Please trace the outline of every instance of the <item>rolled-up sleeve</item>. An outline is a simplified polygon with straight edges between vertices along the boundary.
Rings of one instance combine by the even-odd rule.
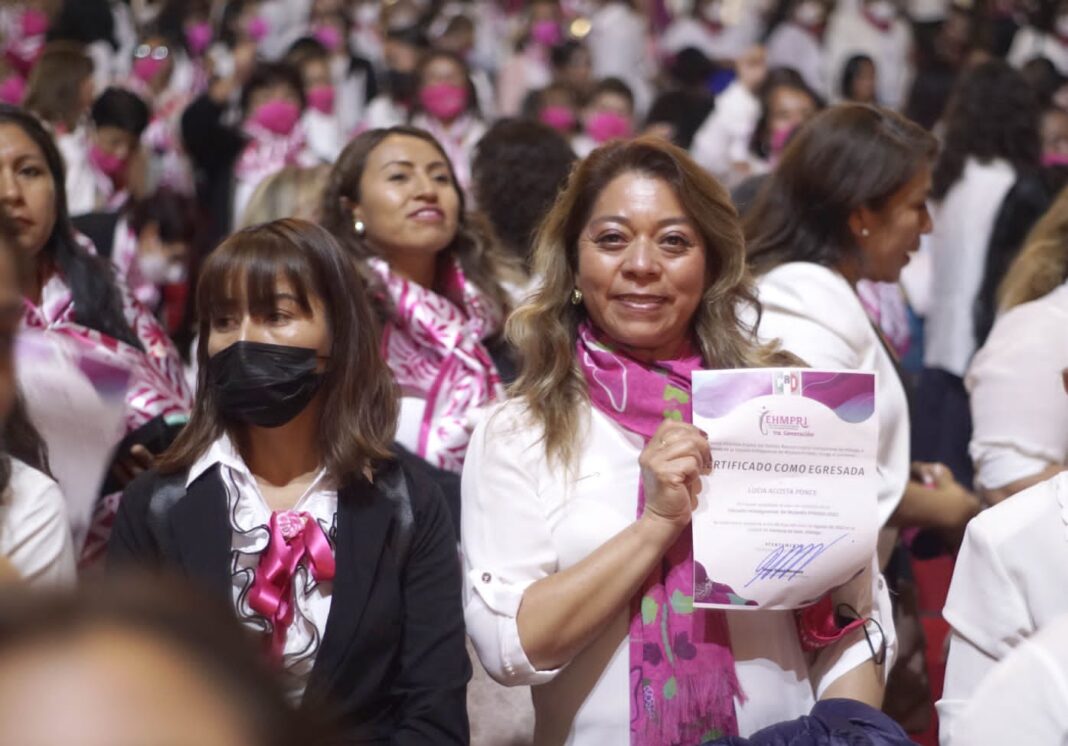
[[[846,673],[865,663],[882,652],[885,656],[882,671],[884,684],[896,656],[897,640],[889,594],[885,580],[877,568],[877,560],[873,557],[871,566],[844,585],[832,592],[832,599],[836,607],[847,605],[858,613],[860,618],[869,620],[862,629],[856,629],[835,643],[815,653],[809,668],[815,694],[818,700],[824,695],[830,685]]]
[[[464,593],[465,617],[468,633],[485,669],[496,681],[509,686],[545,684],[561,670],[537,671],[529,661],[522,646],[516,619],[526,588],[557,570],[558,559],[545,512],[537,490],[537,465],[540,461],[539,447],[505,410],[485,419],[474,432],[468,448],[462,479],[462,545],[465,573]]]

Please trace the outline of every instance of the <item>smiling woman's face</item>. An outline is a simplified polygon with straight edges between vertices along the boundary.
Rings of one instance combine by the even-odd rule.
[[[691,337],[693,319],[706,285],[706,247],[703,237],[682,206],[672,186],[659,178],[631,171],[616,177],[601,192],[579,237],[577,288],[582,292],[586,310],[595,325],[625,351],[641,360],[669,359],[677,354]]]
[[[370,152],[360,182],[360,203],[354,207],[353,217],[362,221],[366,227],[366,238],[389,262],[401,255],[418,255],[435,254],[451,244],[458,231],[460,198],[445,158],[437,148],[422,139],[406,135],[390,135]]]

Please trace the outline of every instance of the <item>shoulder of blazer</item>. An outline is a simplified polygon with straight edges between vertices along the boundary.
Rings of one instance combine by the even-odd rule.
[[[392,549],[398,559],[398,565],[403,566],[410,550],[415,520],[415,512],[413,507],[411,478],[399,459],[395,460],[375,473],[374,488],[392,504],[395,526],[392,544]]]

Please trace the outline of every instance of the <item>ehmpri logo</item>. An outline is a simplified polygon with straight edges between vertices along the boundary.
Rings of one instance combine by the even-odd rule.
[[[773,431],[778,431],[780,434],[805,430],[809,429],[807,417],[801,416],[795,416],[777,415],[773,412],[763,407],[759,416],[759,427],[762,435],[767,435]]]

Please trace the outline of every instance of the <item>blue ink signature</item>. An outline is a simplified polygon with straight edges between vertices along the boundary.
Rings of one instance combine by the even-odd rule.
[[[803,570],[830,547],[845,538],[849,534],[844,534],[828,544],[817,543],[807,544],[785,544],[777,547],[758,563],[754,576],[742,587],[747,587],[757,580],[784,580],[788,582],[803,574]]]

